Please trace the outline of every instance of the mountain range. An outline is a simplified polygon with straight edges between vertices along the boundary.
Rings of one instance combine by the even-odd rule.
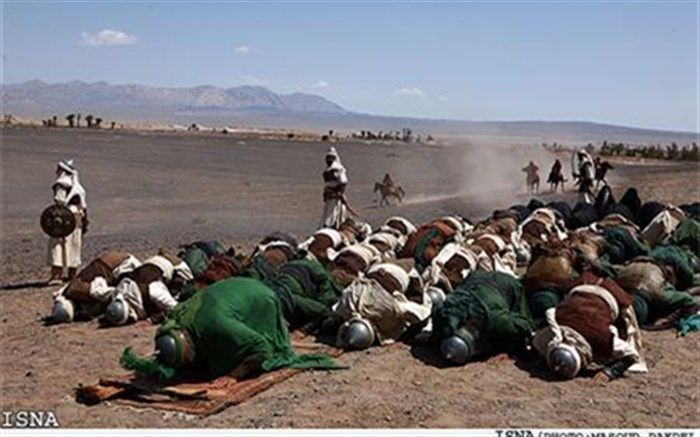
[[[230,88],[222,88],[206,85],[186,88],[160,87],[133,84],[123,85],[111,85],[105,82],[88,83],[79,81],[51,84],[37,80],[3,86],[2,93],[3,104],[10,108],[34,107],[49,110],[67,111],[73,109],[87,111],[108,111],[133,108],[144,109],[149,108],[167,111],[225,110],[270,109],[281,111],[339,113],[346,112],[342,107],[320,96],[302,93],[284,94],[277,94],[261,86],[242,86]]]
[[[419,134],[441,135],[484,142],[532,143],[549,142],[584,143],[588,142],[619,141],[634,143],[665,143],[674,141],[685,144],[698,140],[698,133],[646,129],[583,121],[471,121],[382,116],[352,112],[321,96],[303,93],[279,94],[261,86],[243,86],[224,88],[207,85],[192,87],[163,87],[134,84],[116,85],[100,82],[73,81],[52,84],[37,80],[2,85],[0,96],[4,113],[32,117],[47,117],[54,114],[62,118],[71,112],[92,113],[106,120],[131,121],[162,123],[196,123],[225,126],[279,127],[318,130],[356,130],[389,131],[409,127]]]

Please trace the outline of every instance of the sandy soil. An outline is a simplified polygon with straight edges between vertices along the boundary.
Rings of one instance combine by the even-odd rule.
[[[441,368],[432,350],[403,344],[342,355],[340,360],[351,368],[341,372],[310,372],[296,376],[239,406],[205,419],[106,404],[88,408],[74,402],[72,389],[80,383],[92,383],[105,374],[121,373],[117,359],[126,344],[146,353],[150,348],[155,327],[144,324],[113,329],[99,329],[96,322],[44,327],[40,320],[50,309],[52,288],[34,288],[0,291],[0,409],[48,408],[55,411],[62,427],[454,427],[506,426],[556,427],[698,427],[699,335],[676,339],[673,332],[646,333],[645,339],[650,372],[602,385],[586,378],[566,382],[548,381],[536,362],[511,360],[474,363],[462,368]],[[3,283],[45,278],[45,239],[38,226],[38,214],[51,200],[50,188],[55,161],[68,156],[75,158],[87,191],[92,225],[85,242],[84,260],[107,248],[123,248],[144,257],[159,248],[203,238],[219,238],[244,250],[267,232],[279,229],[305,236],[315,228],[320,214],[322,156],[328,144],[315,142],[253,141],[238,138],[150,132],[75,132],[9,128],[2,130],[1,277]],[[478,218],[496,208],[528,200],[522,193],[522,168],[531,157],[539,163],[543,177],[553,158],[539,148],[487,149],[472,144],[461,147],[336,143],[351,178],[349,198],[365,218],[374,224],[391,215],[402,214],[417,222],[450,212]],[[700,199],[698,165],[692,164],[617,162],[612,178],[618,196],[626,184],[635,184],[643,195],[677,203]],[[371,187],[387,171],[391,171],[409,195],[404,205],[377,209]]]

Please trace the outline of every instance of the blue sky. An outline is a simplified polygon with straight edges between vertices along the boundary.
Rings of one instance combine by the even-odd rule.
[[[82,80],[174,86],[261,84],[277,92],[313,92],[324,96],[351,110],[377,114],[479,120],[587,120],[646,127],[698,131],[698,5],[695,1],[681,2],[340,3],[124,2],[2,2],[2,70],[4,83],[14,83],[36,78],[51,82]]]

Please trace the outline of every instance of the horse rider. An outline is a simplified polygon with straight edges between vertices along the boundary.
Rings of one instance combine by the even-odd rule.
[[[335,147],[330,147],[326,155],[325,160],[327,167],[323,173],[324,185],[323,197],[324,201],[324,208],[320,227],[326,227],[338,229],[343,222],[349,217],[347,204],[345,196],[345,192],[348,181],[346,170],[341,162]]]
[[[73,213],[76,219],[76,226],[72,233],[63,238],[50,238],[48,245],[48,263],[51,268],[51,274],[48,285],[58,285],[62,283],[63,269],[67,267],[69,280],[73,279],[81,262],[82,234],[87,232],[88,222],[86,198],[85,190],[79,180],[79,176],[73,159],[59,161],[56,170],[56,179],[53,184],[54,200],[56,204],[66,205]]]
[[[539,167],[531,160],[528,165],[521,170],[526,172],[526,182],[528,193],[532,193],[532,186],[539,184],[539,174],[538,176]]]
[[[387,190],[387,191],[395,189],[396,185],[396,184],[393,178],[390,173],[386,173],[383,179],[382,183]]]
[[[551,168],[548,178],[548,182],[552,191],[556,191],[558,185],[561,184],[563,193],[564,189],[564,184],[565,180],[563,174],[561,161],[558,159],[556,159]]]

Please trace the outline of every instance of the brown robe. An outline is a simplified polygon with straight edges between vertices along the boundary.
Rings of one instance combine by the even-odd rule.
[[[116,268],[130,256],[126,252],[110,251],[103,254],[91,262],[83,269],[78,274],[69,284],[66,288],[63,294],[65,297],[76,302],[87,303],[94,303],[95,301],[90,295],[91,284],[93,280],[99,277],[103,277],[108,285],[116,285],[116,279],[113,275],[113,270]]]
[[[612,318],[608,304],[598,296],[586,293],[576,293],[569,296],[557,306],[555,316],[558,323],[563,326],[568,326],[583,336],[591,346],[595,362],[606,362],[613,358],[613,335],[610,331],[610,326],[614,325],[618,328],[621,338],[625,338],[622,310],[633,303],[633,297],[627,293],[609,278],[603,279],[589,272],[584,272],[578,280],[574,283],[573,287],[586,284],[601,286],[610,292],[618,304],[620,312],[616,320]]]
[[[412,258],[421,257],[423,263],[428,264],[432,259],[436,257],[440,250],[456,233],[456,229],[447,221],[439,219],[424,225],[417,229],[415,233],[411,234],[408,238],[398,257],[401,258]],[[437,231],[437,235],[432,238],[427,245],[424,254],[417,254],[416,251],[426,235],[433,230]]]

